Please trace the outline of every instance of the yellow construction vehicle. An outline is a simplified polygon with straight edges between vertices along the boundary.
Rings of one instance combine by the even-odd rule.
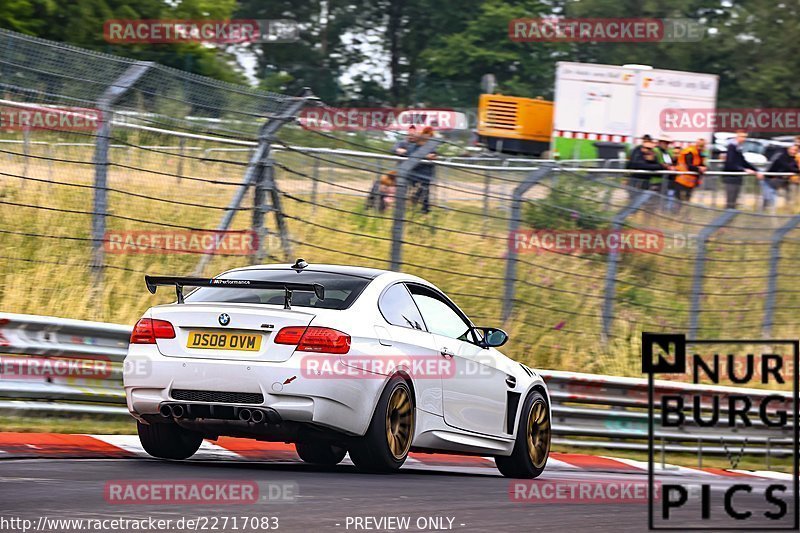
[[[491,150],[506,153],[539,156],[550,147],[553,119],[553,102],[537,98],[514,97],[497,94],[482,94],[479,99],[478,118],[478,133],[479,141]]]

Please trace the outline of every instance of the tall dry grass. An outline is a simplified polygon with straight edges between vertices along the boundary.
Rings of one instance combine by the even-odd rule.
[[[508,248],[508,195],[518,177],[510,174],[493,182],[485,214],[482,177],[470,172],[450,172],[434,192],[435,207],[428,215],[411,208],[404,236],[403,270],[430,280],[447,292],[479,325],[504,326],[512,338],[504,351],[514,358],[540,368],[639,376],[641,331],[686,331],[696,248],[678,246],[669,236],[694,236],[720,212],[691,207],[666,215],[655,209],[632,216],[629,223],[666,232],[667,247],[653,254],[621,254],[617,278],[612,337],[603,344],[600,335],[607,255],[532,253],[519,255],[514,312],[507,324],[500,323]],[[94,169],[89,148],[76,148],[56,155],[71,162],[28,159],[0,153],[0,306],[4,311],[61,316],[131,324],[151,305],[172,301],[170,290],[150,296],[143,284],[144,273],[186,275],[194,271],[200,257],[194,253],[106,254],[101,285],[95,286],[91,261],[91,231]],[[276,168],[294,256],[316,263],[353,264],[385,268],[390,256],[391,215],[364,210],[364,198],[374,176],[368,163],[342,164],[338,160],[316,161],[297,154],[282,154]],[[113,155],[109,176],[109,231],[200,228],[215,229],[244,172],[247,153],[216,154],[213,161],[186,159],[157,151],[131,150]],[[764,307],[770,235],[783,221],[744,214],[709,243],[699,328],[703,337],[760,338]],[[796,337],[798,239],[791,231],[783,247],[773,336]],[[627,203],[625,192],[613,191],[607,198],[602,187],[583,191],[605,216],[613,216]],[[248,256],[212,256],[204,273],[209,275],[252,262]],[[571,187],[564,180],[536,187],[527,198],[532,203],[546,203],[554,187]],[[267,255],[284,259],[271,213],[267,213],[268,228]],[[248,193],[243,209],[234,216],[232,230],[251,227],[252,191]],[[302,174],[319,178],[315,204],[311,203],[312,180]],[[175,177],[181,167],[186,179]]]

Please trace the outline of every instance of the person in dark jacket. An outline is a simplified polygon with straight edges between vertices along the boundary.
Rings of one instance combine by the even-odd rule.
[[[391,150],[392,154],[400,156],[407,156],[409,151],[413,149],[416,145],[418,138],[416,127],[412,124],[408,129],[406,138],[396,143]]]
[[[430,209],[429,201],[431,184],[434,179],[435,167],[433,164],[424,161],[420,161],[409,173],[409,184],[412,188],[411,197],[412,204],[416,205],[421,203],[421,209],[423,213],[428,213]],[[433,136],[433,127],[426,126],[416,140],[416,145],[413,149],[409,151],[409,155],[413,154],[415,150],[421,149]],[[429,161],[436,159],[437,155],[435,151],[426,155],[425,159]]]
[[[780,189],[788,187],[791,176],[800,172],[797,161],[797,157],[798,149],[797,145],[792,145],[774,155],[767,170],[768,173],[783,173],[786,175],[780,176],[770,176],[766,177],[761,181],[761,185],[763,201],[763,209],[774,214],[777,194]]]
[[[743,151],[743,144],[747,138],[747,133],[742,130],[737,131],[735,139],[728,144],[723,170],[726,172],[745,172],[749,174],[754,174],[758,179],[762,179],[763,177],[754,166],[745,159]],[[743,183],[743,175],[725,175],[722,180],[725,185],[726,191],[726,209],[736,209],[738,199]]]
[[[627,166],[627,168],[633,170],[656,171],[665,170],[666,166],[659,162],[658,154],[655,151],[655,145],[652,139],[649,135],[643,135],[642,144],[634,148],[631,153]],[[654,172],[653,174],[635,173],[629,179],[629,185],[634,188],[647,190],[656,187],[656,189],[660,188],[661,176]]]
[[[388,204],[385,200],[386,197],[382,191],[382,187],[386,187],[386,176],[382,175],[373,182],[365,204],[366,209],[376,209],[383,212],[386,209]],[[418,147],[419,136],[417,132],[416,126],[412,124],[409,127],[405,138],[395,143],[391,150],[391,154],[399,156],[406,157]],[[396,172],[390,172],[393,182],[396,187]],[[393,192],[392,198],[395,196]]]
[[[627,167],[633,170],[648,170],[653,171],[653,174],[636,173],[631,180],[636,180],[637,189],[649,189],[655,186],[660,189],[661,179],[661,175],[656,172],[660,170],[666,170],[667,167],[659,162],[652,141],[644,141],[641,146],[637,146],[631,153],[631,159]]]

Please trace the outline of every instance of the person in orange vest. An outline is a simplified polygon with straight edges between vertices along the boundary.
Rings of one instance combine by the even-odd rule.
[[[693,190],[702,183],[702,176],[707,169],[703,152],[705,148],[705,139],[699,138],[694,144],[682,150],[678,156],[676,167],[676,171],[692,172],[695,174],[680,174],[676,176],[674,183],[677,198],[682,201],[689,201]]]

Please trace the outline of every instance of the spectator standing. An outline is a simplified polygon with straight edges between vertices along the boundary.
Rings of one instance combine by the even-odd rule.
[[[649,135],[645,135],[642,140],[642,144],[633,149],[627,167],[632,170],[654,171],[652,174],[636,173],[629,179],[629,183],[634,188],[646,190],[651,189],[656,190],[660,190],[661,184],[661,175],[656,172],[666,168],[658,159],[658,155],[655,150],[655,144]]]
[[[430,209],[429,203],[430,187],[435,175],[435,168],[433,164],[426,162],[436,159],[437,155],[434,151],[425,156],[425,161],[421,161],[417,166],[413,168],[409,174],[409,185],[412,190],[411,195],[412,204],[416,205],[420,204],[423,213],[428,213]],[[421,134],[417,136],[415,145],[409,155],[411,155],[414,151],[419,150],[433,137],[433,128],[427,126],[422,130]]]
[[[677,157],[676,166],[676,171],[691,172],[693,174],[680,174],[675,177],[675,194],[679,200],[685,202],[690,200],[693,190],[702,183],[702,177],[707,169],[703,152],[705,148],[705,139],[699,138],[694,144],[682,150]]]
[[[375,180],[372,185],[366,201],[365,209],[376,209],[383,212],[393,201],[395,193],[393,188],[391,195],[387,196],[388,187],[389,187],[387,179],[392,181],[391,187],[396,187],[396,171],[391,171],[388,178],[384,175]],[[405,157],[417,147],[417,143],[418,137],[416,127],[412,124],[408,129],[406,137],[396,143],[391,150],[392,154]]]
[[[651,145],[653,139],[646,133],[642,138],[642,142],[633,148],[629,156],[626,166],[627,169],[634,170],[647,170],[649,169],[635,168],[633,165],[640,164],[643,159],[642,154],[642,150]],[[636,189],[646,189],[649,176],[646,177],[637,173],[629,175],[627,182],[629,187]]]
[[[736,137],[728,143],[723,170],[726,172],[744,172],[755,175],[758,179],[762,179],[763,177],[754,166],[745,159],[743,151],[743,145],[747,137],[747,133],[742,130],[736,131]],[[725,175],[722,180],[725,185],[726,193],[726,209],[736,209],[738,198],[740,194],[743,182],[743,175]]]
[[[798,191],[798,187],[800,187],[800,172],[790,178],[790,187],[787,200],[795,201]],[[800,169],[800,136],[796,136],[794,145],[796,149],[797,155],[794,157]]]
[[[407,156],[416,144],[418,137],[416,127],[412,124],[408,129],[406,137],[395,144],[391,150],[392,154],[400,156]]]
[[[773,156],[767,171],[769,173],[784,173],[784,176],[768,176],[761,180],[761,186],[763,201],[763,210],[768,211],[772,214],[775,213],[777,193],[781,189],[788,189],[788,185],[793,174],[797,174],[800,170],[797,161],[798,149],[797,145],[792,145],[785,149],[780,151]]]
[[[658,160],[666,170],[671,171],[675,170],[675,161],[677,156],[673,154],[672,141],[668,136],[662,135],[657,144],[655,150]],[[660,192],[668,197],[665,206],[668,211],[672,211],[675,193],[674,181],[675,177],[674,173],[667,175],[661,175],[660,186]]]
[[[656,151],[660,163],[664,165],[670,170],[672,170],[674,166],[673,156],[671,146],[672,142],[670,138],[666,136],[661,136],[656,147]]]
[[[397,172],[393,170],[380,177],[380,184],[378,190],[379,201],[378,204],[378,210],[381,212],[385,211],[388,207],[394,204],[396,192],[396,180]]]

